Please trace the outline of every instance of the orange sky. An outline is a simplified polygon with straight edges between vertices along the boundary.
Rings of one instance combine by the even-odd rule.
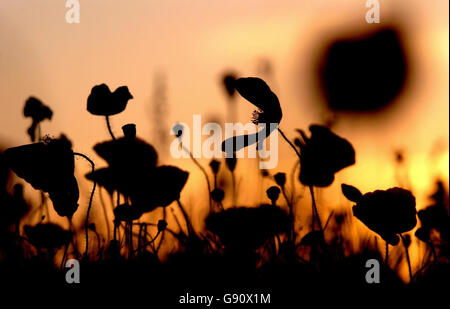
[[[270,59],[275,72],[267,81],[279,97],[285,115],[280,125],[290,138],[294,136],[294,128],[307,128],[309,124],[322,120],[314,105],[323,100],[311,86],[312,62],[325,43],[337,33],[360,31],[373,27],[364,21],[365,9],[363,0],[302,1],[298,0],[244,0],[210,1],[161,0],[141,1],[80,0],[81,24],[66,24],[65,19],[65,0],[13,1],[0,1],[0,143],[11,146],[29,142],[25,132],[31,120],[22,118],[23,103],[31,95],[35,95],[54,110],[54,119],[41,125],[43,132],[52,136],[64,131],[72,140],[76,151],[92,156],[101,167],[102,161],[91,151],[94,144],[109,137],[103,119],[86,112],[86,99],[93,85],[106,83],[112,88],[127,84],[134,98],[124,112],[111,118],[114,131],[120,134],[120,127],[129,122],[136,122],[139,135],[151,142],[156,138],[152,133],[151,101],[155,74],[163,73],[167,80],[168,110],[166,123],[170,125],[177,121],[192,123],[192,114],[202,114],[203,119],[215,118],[223,120],[226,114],[226,101],[218,81],[223,70],[232,69],[244,76],[257,76],[259,59]],[[405,42],[411,57],[411,75],[406,90],[398,99],[398,109],[376,118],[362,117],[348,117],[339,122],[334,131],[352,141],[357,153],[357,164],[339,173],[335,183],[323,195],[326,202],[335,205],[345,202],[337,191],[341,182],[353,183],[364,192],[396,185],[392,163],[393,151],[400,148],[406,151],[412,187],[418,199],[418,208],[422,208],[434,178],[439,176],[448,181],[449,91],[449,2],[445,0],[422,1],[418,0],[381,0],[381,23],[395,23],[404,30]],[[201,177],[192,163],[185,159],[179,161],[163,158],[164,163],[173,163],[191,171],[190,181],[183,198],[193,200]],[[279,170],[286,170],[292,166],[295,156],[286,144],[280,144]],[[246,122],[250,120],[253,107],[241,99],[239,103],[239,120]],[[254,203],[259,192],[242,193],[241,204]],[[254,183],[244,175],[247,167],[241,163],[241,185],[245,187]],[[433,151],[437,146],[441,145],[441,151]]]

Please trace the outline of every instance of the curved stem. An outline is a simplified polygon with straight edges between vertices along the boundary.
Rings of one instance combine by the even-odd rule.
[[[86,244],[84,256],[87,256],[88,252],[88,240],[89,242],[88,229],[89,215],[92,205],[93,197],[95,192],[96,186],[96,182],[94,179],[93,184],[93,188],[90,197],[87,213],[85,223],[85,228]],[[87,156],[81,153],[74,152],[74,155],[82,157],[87,160],[90,164],[92,169],[92,172],[95,172],[95,165],[93,161]]]
[[[413,279],[411,265],[410,258],[407,245],[406,245],[404,237],[403,238],[402,234],[399,234],[399,235],[402,240],[403,245],[404,245],[408,267],[410,279],[410,284],[412,280]]]
[[[107,115],[104,117],[106,118],[106,122],[108,130],[113,140],[117,140],[116,139],[112,131],[110,123],[109,116]]]
[[[212,211],[211,189],[211,188],[207,172],[206,171],[201,165],[194,157],[189,149],[188,149],[183,145],[182,144],[182,149],[187,153],[188,153],[190,157],[197,166],[200,169],[204,176],[207,184],[209,201],[210,211]]]

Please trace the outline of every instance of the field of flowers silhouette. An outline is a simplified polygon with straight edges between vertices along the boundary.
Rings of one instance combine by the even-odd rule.
[[[207,217],[194,218],[205,222],[203,230],[194,229],[192,216],[181,202],[184,186],[189,180],[189,173],[177,167],[158,164],[158,152],[152,145],[138,137],[136,125],[131,123],[123,125],[121,137],[113,135],[108,118],[124,111],[132,95],[125,85],[112,92],[106,84],[94,86],[87,100],[87,112],[105,119],[111,138],[92,146],[96,153],[107,162],[107,166],[98,166],[87,156],[74,150],[69,139],[62,134],[58,139],[45,136],[40,130],[40,122],[52,119],[52,110],[37,98],[31,97],[25,102],[24,115],[33,121],[27,132],[32,143],[6,149],[0,156],[0,280],[13,283],[27,282],[65,285],[65,264],[68,259],[79,259],[83,285],[143,282],[158,289],[201,286],[218,287],[318,287],[322,288],[433,286],[448,278],[450,253],[450,222],[448,194],[443,183],[437,180],[437,187],[430,197],[430,205],[417,212],[415,197],[409,190],[399,187],[363,193],[350,184],[341,184],[342,194],[355,205],[350,209],[323,217],[315,194],[317,189],[331,185],[340,170],[355,164],[356,151],[349,140],[337,135],[327,126],[312,124],[307,131],[298,128],[294,140],[279,128],[272,132],[268,124],[282,122],[282,105],[265,81],[259,78],[239,78],[227,74],[222,81],[230,98],[239,95],[258,108],[253,114],[253,122],[263,126],[258,144],[271,134],[279,134],[297,156],[297,162],[293,170],[272,175],[268,169],[256,176],[266,178],[272,184],[266,189],[266,202],[256,205],[224,205],[224,196],[233,196],[237,185],[234,179],[234,171],[239,161],[236,157],[219,160],[213,159],[208,166],[203,166],[189,153],[204,176],[210,195],[204,199],[209,205]],[[92,186],[89,203],[82,225],[73,225],[72,218],[79,209],[79,183],[83,180],[75,178],[76,156],[88,161],[93,170],[84,176]],[[92,216],[91,212],[95,191],[105,189],[111,197],[114,218]],[[358,249],[351,244],[349,228],[357,218],[374,233]],[[369,285],[366,281],[366,262],[370,259],[379,260],[381,268],[381,283]],[[423,245],[420,268],[411,268],[409,248],[412,241],[421,241]],[[32,205],[24,194],[19,177],[41,192],[41,203]],[[309,206],[295,194],[295,181],[304,187],[312,202]],[[223,141],[222,147],[225,152],[228,143],[241,140],[244,147],[250,146],[252,141],[247,134]],[[164,216],[153,222],[142,221],[142,215],[164,208]],[[25,223],[23,219],[30,211],[43,214],[38,223]],[[176,242],[176,249],[162,258],[160,252],[166,241]],[[222,188],[217,178],[224,173],[232,179],[232,187]],[[400,280],[398,269],[406,263],[409,270],[409,280]],[[301,227],[296,217],[310,215],[310,224]],[[54,220],[50,219],[45,207],[52,207],[61,218]],[[97,231],[97,224],[107,224],[110,235],[104,235]],[[175,136],[179,139],[183,134],[183,126],[174,126]],[[386,246],[378,249],[376,238],[382,238]],[[71,228],[65,229],[59,223],[63,217]],[[173,216],[173,224],[168,224],[168,216]]]

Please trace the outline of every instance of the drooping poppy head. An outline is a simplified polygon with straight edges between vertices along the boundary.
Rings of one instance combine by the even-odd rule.
[[[397,234],[405,233],[411,230],[415,227],[417,222],[416,215],[416,211],[415,198],[410,191],[396,187],[385,190],[378,190],[364,194],[358,194],[359,190],[352,186],[344,185],[342,187],[344,195],[350,200],[357,203],[353,207],[353,215],[366,225],[370,229],[380,235],[384,240],[392,245],[396,245],[399,241]]]
[[[122,86],[118,88],[112,93],[109,88],[106,84],[101,84],[93,87],[89,96],[87,100],[87,109],[90,113],[94,115],[109,116],[114,115],[120,113],[125,110],[126,107],[129,100],[133,98],[133,97],[126,86]]]
[[[347,140],[340,137],[335,134],[329,129],[325,127],[317,125],[310,125],[311,136],[308,138],[302,130],[299,130],[302,138],[300,142],[300,172],[299,179],[302,184],[323,187],[329,186],[334,180],[334,174],[342,169],[355,163],[355,152],[351,144]]]
[[[252,120],[253,123],[263,125],[259,132],[234,136],[223,141],[221,146],[222,150],[227,153],[227,157],[230,157],[231,153],[236,152],[245,147],[251,146],[256,143],[260,144],[276,129],[277,129],[282,117],[282,110],[277,96],[272,92],[270,88],[261,78],[249,77],[247,78],[240,78],[235,81],[235,86],[240,95],[258,108],[258,110],[253,111]]]
[[[235,85],[237,92],[243,97],[259,109],[253,113],[253,122],[257,124],[279,123],[282,117],[282,110],[277,96],[272,92],[270,88],[261,78],[249,77],[247,78],[240,78],[236,80]]]
[[[258,207],[247,207],[229,208],[224,211],[217,213],[213,213],[208,216],[206,220],[206,225],[207,229],[218,236],[220,240],[227,248],[241,250],[255,250],[261,246],[269,238],[281,233],[285,233],[288,229],[289,224],[288,215],[278,207],[270,205],[262,205]]]
[[[74,154],[66,140],[50,139],[47,144],[42,142],[10,148],[5,151],[5,156],[8,164],[15,173],[29,183],[36,189],[48,192],[51,200],[55,209],[59,215],[64,216],[71,217],[78,207],[78,202],[79,194],[77,182],[74,176]]]

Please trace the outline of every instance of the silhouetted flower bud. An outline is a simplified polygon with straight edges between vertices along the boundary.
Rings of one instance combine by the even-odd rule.
[[[178,123],[176,124],[172,127],[172,131],[177,138],[181,138],[182,137],[184,126]]]
[[[283,187],[285,185],[286,181],[286,174],[284,173],[277,173],[274,177],[276,183],[281,187]]]
[[[128,138],[135,138],[136,136],[136,125],[131,123],[132,124],[127,124],[123,126],[122,127],[123,132],[125,137]]]
[[[209,164],[212,170],[215,175],[218,173],[220,166],[220,162],[214,159],[212,160],[211,160],[210,164]]]
[[[226,158],[226,164],[229,170],[232,172],[234,171],[237,163],[237,159],[235,154],[234,153],[232,158]]]
[[[157,226],[159,232],[160,232],[164,231],[167,227],[168,224],[167,223],[165,220],[159,220]]]
[[[407,234],[403,236],[403,242],[405,247],[408,248],[409,248],[409,247],[411,244],[411,238],[409,234]]]
[[[270,188],[266,190],[266,193],[268,197],[272,202],[272,204],[275,204],[279,197],[280,191],[279,187],[275,186],[271,186]]]
[[[211,198],[216,202],[221,203],[224,198],[224,191],[222,189],[216,188],[211,192]]]

